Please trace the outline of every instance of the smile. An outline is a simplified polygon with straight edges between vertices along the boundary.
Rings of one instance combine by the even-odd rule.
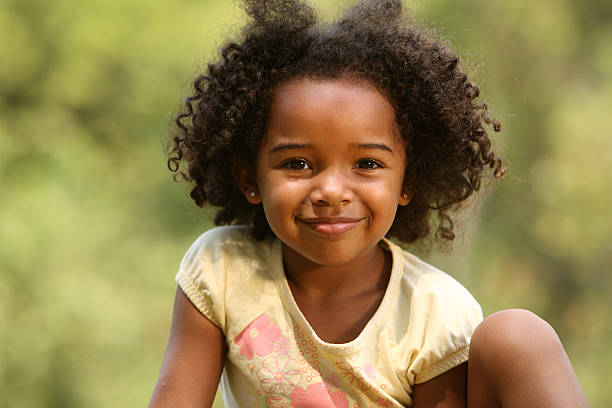
[[[360,222],[364,220],[364,218],[313,218],[311,219],[301,219],[300,221],[310,228],[319,233],[327,235],[335,235],[344,233],[351,230],[359,225]]]

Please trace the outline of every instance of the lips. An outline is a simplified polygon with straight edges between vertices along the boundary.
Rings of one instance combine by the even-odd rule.
[[[364,218],[331,217],[323,217],[317,218],[300,219],[305,225],[319,233],[327,235],[336,235],[344,233],[358,226],[364,219]]]

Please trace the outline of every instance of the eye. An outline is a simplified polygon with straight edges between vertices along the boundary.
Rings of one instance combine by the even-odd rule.
[[[292,159],[283,163],[281,167],[293,170],[306,170],[311,169],[310,165],[304,160],[302,159]]]
[[[358,161],[356,166],[357,168],[367,170],[371,170],[382,167],[382,165],[376,161],[372,159],[363,159]]]

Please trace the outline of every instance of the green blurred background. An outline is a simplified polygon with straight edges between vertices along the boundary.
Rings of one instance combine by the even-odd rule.
[[[189,201],[185,185],[172,182],[164,162],[163,145],[172,114],[189,90],[189,81],[228,33],[237,31],[244,17],[237,4],[229,0],[97,0],[83,1],[1,0],[0,9],[0,407],[130,407],[146,405],[158,373],[166,341],[175,285],[172,278],[188,244],[209,225],[209,211],[199,210]],[[612,106],[612,5],[608,0],[523,0],[491,1],[418,0],[409,3],[413,13],[429,27],[435,27],[458,49],[495,115],[505,124],[497,141],[511,173],[479,207],[454,253],[429,257],[464,283],[481,303],[486,314],[508,307],[530,308],[553,324],[566,347],[592,407],[612,407],[612,329],[610,324],[612,241],[612,135],[609,122]],[[326,14],[335,12],[339,2],[315,1]]]

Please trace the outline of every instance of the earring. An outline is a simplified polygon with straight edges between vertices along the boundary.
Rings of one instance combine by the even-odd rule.
[[[250,197],[255,197],[255,192],[253,191],[252,190],[249,194]]]
[[[408,194],[407,193],[403,193],[403,198],[408,198]]]

